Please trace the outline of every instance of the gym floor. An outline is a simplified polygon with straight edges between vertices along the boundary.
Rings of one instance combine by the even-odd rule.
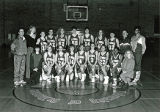
[[[154,51],[151,53],[147,53],[143,56],[142,67],[143,68],[141,78],[142,86],[139,85],[135,87],[131,87],[127,89],[123,88],[117,88],[115,89],[110,86],[106,86],[98,82],[94,84],[90,82],[81,83],[77,80],[78,81],[73,81],[68,84],[62,82],[58,87],[54,81],[50,84],[48,88],[43,88],[39,85],[31,86],[27,85],[22,87],[14,88],[13,83],[13,59],[8,57],[8,50],[4,49],[0,49],[0,111],[3,112],[54,112],[69,111],[67,112],[74,111],[81,111],[116,112],[159,112],[160,108],[160,67],[160,63],[159,56],[155,55]]]

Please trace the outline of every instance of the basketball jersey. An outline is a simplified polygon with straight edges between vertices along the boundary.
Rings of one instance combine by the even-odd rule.
[[[55,43],[56,44],[54,37],[52,39],[47,36],[47,38],[48,46],[52,46],[52,48],[55,48],[56,47]]]
[[[105,45],[105,38],[103,36],[102,39],[99,39],[99,36],[97,39],[96,45],[97,43],[98,50],[100,50],[101,46],[104,45]]]
[[[47,54],[46,60],[47,64],[52,65],[54,62],[53,55],[52,53],[50,57],[48,53]]]
[[[113,67],[117,65],[119,63],[120,59],[120,55],[119,54],[116,56],[112,55],[111,57],[111,61],[113,65]]]
[[[58,51],[57,57],[57,61],[58,65],[62,66],[65,62],[65,54],[64,52],[61,56]]]
[[[68,60],[69,63],[72,67],[74,65],[75,61],[75,53],[73,54],[69,53]]]
[[[96,51],[93,52],[93,54],[90,50],[89,53],[89,61],[91,64],[95,64],[96,60]]]
[[[90,33],[88,37],[87,38],[84,34],[84,37],[83,42],[85,47],[90,47],[91,43],[91,37]]]
[[[106,53],[102,55],[100,51],[100,62],[102,66],[107,66],[105,65],[107,62],[106,58],[107,56],[107,52],[104,52]]]
[[[46,40],[42,40],[40,37],[40,43],[41,49],[41,53],[45,52],[47,48],[47,41]]]
[[[84,51],[81,55],[78,51],[78,61],[80,64],[81,65],[85,63],[85,53]]]
[[[108,48],[111,52],[112,51],[115,49],[116,45],[116,38],[112,39],[114,40],[109,39],[109,43]]]
[[[75,46],[78,46],[79,44],[79,38],[77,34],[75,37],[72,35],[71,34],[70,43],[71,44]]]
[[[64,37],[58,37],[57,40],[57,46],[62,46],[64,49],[66,45],[66,39],[64,34]]]

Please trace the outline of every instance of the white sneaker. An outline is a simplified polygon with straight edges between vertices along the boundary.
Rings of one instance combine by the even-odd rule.
[[[22,84],[26,84],[27,83],[23,80],[22,80],[18,83]]]
[[[17,86],[21,84],[17,81],[15,81],[14,84],[14,86]]]

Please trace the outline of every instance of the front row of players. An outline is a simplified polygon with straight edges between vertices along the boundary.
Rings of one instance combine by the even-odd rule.
[[[85,52],[83,44],[79,46],[79,50],[75,53],[75,47],[71,45],[68,52],[64,51],[62,46],[60,46],[55,54],[53,53],[52,48],[51,46],[48,47],[46,52],[44,53],[44,57],[42,65],[42,75],[40,76],[40,80],[44,80],[51,83],[51,79],[54,78],[58,82],[64,81],[64,80],[68,82],[69,81],[74,79],[75,78],[79,78],[82,82],[86,80],[86,76],[87,78],[88,76],[92,83],[98,80],[104,83],[102,84],[107,84],[109,83],[109,79],[112,79],[113,82],[112,85],[115,86],[117,85],[117,80],[122,79],[120,80],[124,80],[124,82],[129,84],[131,80],[129,79],[133,78],[127,75],[127,71],[131,71],[134,69],[134,65],[127,70],[126,70],[128,62],[130,63],[131,62],[127,60],[124,58],[130,59],[134,59],[129,54],[133,55],[131,51],[127,51],[125,54],[123,61],[122,60],[123,56],[119,54],[118,49],[117,47],[113,52],[107,52],[105,46],[102,45],[100,51],[95,50],[95,45],[91,43],[91,49],[87,52]],[[122,72],[121,76],[118,75]],[[129,55],[126,54],[128,53]]]

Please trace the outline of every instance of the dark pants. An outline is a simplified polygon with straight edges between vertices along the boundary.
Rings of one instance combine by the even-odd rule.
[[[30,79],[32,84],[36,84],[39,83],[39,79],[40,79],[41,72],[37,71],[38,72],[34,71],[31,71],[31,79]]]
[[[135,71],[141,71],[141,65],[142,57],[142,53],[140,52],[134,52],[135,64]]]
[[[26,62],[26,78],[29,79],[30,77],[30,57],[33,51],[33,48],[32,47],[28,47],[27,51]]]

